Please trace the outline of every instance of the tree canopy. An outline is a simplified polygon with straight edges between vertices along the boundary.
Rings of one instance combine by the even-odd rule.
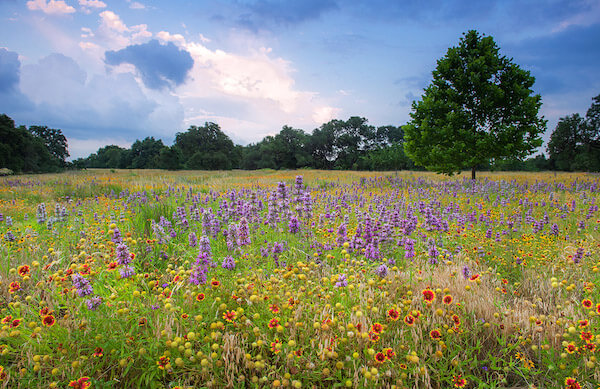
[[[550,162],[553,168],[560,170],[564,170],[571,171],[575,170],[594,171],[600,171],[600,94],[592,99],[592,105],[588,110],[585,117],[583,117],[577,113],[560,118],[556,127],[551,135],[547,148],[550,158]]]
[[[464,34],[458,46],[449,48],[445,56],[437,61],[437,68],[432,72],[433,80],[425,90],[421,100],[413,103],[410,123],[404,128],[405,151],[415,163],[435,172],[451,175],[465,169],[471,169],[473,180],[478,165],[494,160],[508,157],[522,158],[530,154],[543,143],[539,135],[546,129],[546,121],[538,116],[542,98],[531,90],[535,80],[528,71],[523,70],[510,59],[499,54],[499,49],[492,37],[480,35],[477,31],[471,30]]]

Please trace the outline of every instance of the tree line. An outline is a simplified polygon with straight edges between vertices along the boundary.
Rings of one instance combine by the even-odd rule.
[[[16,126],[14,120],[3,113],[0,117],[0,166],[3,170],[3,174],[14,172],[19,173],[24,172],[39,173],[56,172],[64,169],[69,165],[65,159],[69,156],[67,140],[60,129],[53,129],[46,126],[32,126],[28,128],[24,126]]]
[[[90,156],[73,161],[73,165],[78,168],[159,168],[173,170],[185,169],[192,170],[221,170],[238,169],[251,170],[268,168],[273,169],[296,169],[303,168],[353,170],[398,170],[415,168],[413,162],[405,155],[403,147],[403,127],[389,126],[376,127],[368,124],[367,118],[351,117],[347,120],[331,120],[309,133],[286,125],[276,135],[264,137],[261,141],[244,146],[236,145],[222,130],[217,123],[208,122],[201,126],[191,126],[187,131],[176,134],[173,145],[167,146],[159,139],[148,137],[142,140],[136,140],[129,149],[113,145],[103,147]]]

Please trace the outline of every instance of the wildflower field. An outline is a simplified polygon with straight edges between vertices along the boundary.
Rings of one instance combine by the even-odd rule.
[[[522,173],[483,173],[478,181],[410,172],[378,173],[303,171],[206,172],[116,171],[101,170],[49,175],[0,178],[0,387],[19,388],[252,388],[257,387],[350,388],[598,388],[600,377],[597,358],[600,342],[600,249],[599,176],[584,174]]]

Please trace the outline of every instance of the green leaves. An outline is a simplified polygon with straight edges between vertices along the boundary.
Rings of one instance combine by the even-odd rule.
[[[472,30],[465,33],[458,46],[450,48],[434,70],[432,83],[427,87],[421,101],[414,102],[410,121],[405,134],[405,151],[417,164],[436,172],[451,175],[467,168],[473,168],[492,159],[511,157],[522,158],[530,154],[542,144],[540,136],[546,129],[546,120],[537,117],[542,99],[530,89],[536,79],[504,56],[500,56],[498,48],[492,37],[481,36],[478,32]]]

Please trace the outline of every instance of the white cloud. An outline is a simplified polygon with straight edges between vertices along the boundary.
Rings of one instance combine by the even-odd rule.
[[[286,124],[309,131],[339,114],[341,110],[333,106],[315,93],[297,88],[293,75],[295,71],[290,62],[282,58],[274,57],[271,48],[261,47],[244,54],[223,51],[218,49],[212,50],[199,42],[187,42],[182,46],[187,49],[194,59],[194,67],[189,75],[192,80],[176,89],[185,108],[185,124],[202,124],[193,121],[215,121],[227,132],[236,139],[245,142],[256,142],[266,135],[276,133]]]
[[[185,45],[186,41],[184,37],[180,34],[170,34],[169,32],[165,31],[161,31],[156,34],[157,38],[164,42],[173,42],[179,45]]]
[[[98,8],[98,9],[102,8],[106,8],[107,4],[102,1],[98,0],[79,0],[79,4],[84,7],[93,8]]]
[[[140,2],[134,1],[133,2],[127,1],[130,2],[130,9],[146,9],[146,6]]]
[[[83,50],[93,50],[101,48],[96,44],[91,42],[80,42],[79,45]]]
[[[67,4],[62,0],[48,0],[48,2],[45,0],[31,0],[27,2],[27,6],[29,10],[38,10],[43,12],[47,14],[56,15],[70,14],[75,12],[75,8]]]
[[[129,31],[129,30],[118,15],[111,11],[104,11],[100,14],[101,22],[101,27],[104,27],[109,30],[117,32],[122,33]]]
[[[132,44],[146,42],[152,35],[146,24],[141,24],[128,27],[117,14],[111,11],[104,11],[100,13],[100,25],[96,33],[97,37],[97,43],[108,50],[113,49],[120,49]]]

